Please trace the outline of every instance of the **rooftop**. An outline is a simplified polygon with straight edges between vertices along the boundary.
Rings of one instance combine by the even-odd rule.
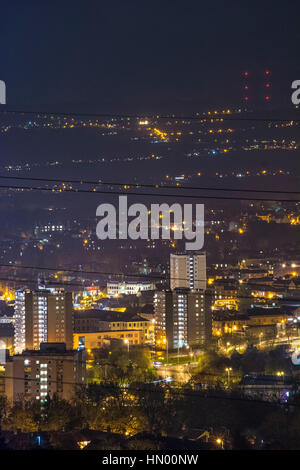
[[[108,310],[90,309],[89,310],[79,311],[74,311],[74,319],[82,319],[95,318],[105,322],[141,322],[139,321],[148,322],[136,314],[135,313],[123,312]]]

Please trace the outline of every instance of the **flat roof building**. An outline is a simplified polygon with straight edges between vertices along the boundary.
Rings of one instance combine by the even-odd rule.
[[[184,253],[180,254],[170,254],[170,286],[171,290],[178,288],[188,288],[194,290],[202,290],[206,289],[206,253],[203,252],[199,253],[194,253],[188,254]]]
[[[28,289],[21,289],[16,291],[15,296],[15,330],[14,347],[16,353],[21,353],[26,349],[38,350],[42,342],[66,342],[67,348],[71,349],[73,341],[73,312],[72,293],[63,291],[64,289],[43,288],[32,291]]]
[[[141,345],[145,344],[145,333],[143,330],[133,329],[131,330],[110,330],[104,331],[86,332],[74,333],[74,349],[84,349],[88,350],[97,349],[101,349],[107,347],[112,339],[116,339],[120,340],[120,344],[124,343],[134,346]]]
[[[179,288],[172,291],[170,290],[157,291],[155,295],[154,305],[155,313],[155,341],[156,347],[164,349],[168,348],[172,349],[195,345],[203,345],[208,342],[211,337],[212,331],[212,314],[209,301],[205,295],[205,291],[192,291],[188,289]]]
[[[20,399],[29,400],[35,399],[43,403],[48,397],[52,398],[55,393],[61,398],[68,400],[73,398],[77,388],[85,384],[85,352],[76,350],[67,350],[65,343],[42,343],[39,350],[26,350],[19,354],[13,356],[5,363],[5,394],[10,402],[14,402]]]

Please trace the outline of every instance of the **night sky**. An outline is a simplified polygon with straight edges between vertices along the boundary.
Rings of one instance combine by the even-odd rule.
[[[238,97],[242,70],[248,69],[258,74],[267,67],[273,70],[273,80],[277,82],[283,93],[289,94],[290,80],[300,79],[299,66],[299,54],[300,4],[294,1],[180,1],[168,0],[147,2],[116,0],[112,2],[76,0],[71,1],[35,0],[11,0],[1,3],[0,56],[0,79],[5,80],[7,85],[7,103],[10,108],[25,108],[67,111],[143,112],[152,111],[175,112],[195,109],[208,104],[229,103]]]

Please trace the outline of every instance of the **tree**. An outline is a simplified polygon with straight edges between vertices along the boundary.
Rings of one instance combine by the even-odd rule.
[[[76,429],[80,429],[82,424],[83,419],[81,413],[81,409],[76,403],[72,403],[72,404],[68,401],[61,399],[55,394],[48,402],[43,411],[44,418],[43,425],[43,429],[50,431],[66,431]]]
[[[137,406],[142,410],[146,418],[144,430],[147,430],[152,433],[155,432],[160,432],[165,429],[170,422],[170,401],[165,398],[165,391],[160,384],[151,384],[133,383],[129,388],[129,393],[132,394],[136,401]]]
[[[152,368],[151,355],[149,349],[144,347],[134,347],[129,348],[129,351],[122,349],[114,350],[102,363],[93,365],[89,372],[91,380],[98,382],[106,382],[122,384],[128,384],[134,382],[145,382],[153,380],[156,376],[156,371]]]
[[[2,396],[1,394],[0,399],[0,428],[3,421],[4,421],[7,415],[9,409],[8,402],[6,396]]]
[[[88,426],[92,429],[106,431],[130,436],[143,431],[147,426],[146,421],[146,417],[138,406],[132,405],[126,405],[119,401],[115,400],[111,400],[104,407],[95,409]]]
[[[22,401],[20,400],[14,404],[11,408],[5,421],[5,427],[9,429],[14,431],[19,430],[24,433],[29,432],[34,432],[38,430],[40,425],[40,404],[37,400],[27,401]]]
[[[264,442],[264,444],[267,448],[274,449],[278,448],[278,445],[282,449],[287,449],[289,440],[287,422],[288,418],[284,410],[279,409],[277,410],[272,410],[265,418],[263,422],[257,431],[260,440]]]
[[[193,368],[193,374],[190,383],[193,384],[204,384],[210,386],[217,386],[225,383],[227,379],[225,369],[230,366],[230,359],[227,357],[220,354],[213,350],[208,350],[199,356],[198,363],[197,367]]]

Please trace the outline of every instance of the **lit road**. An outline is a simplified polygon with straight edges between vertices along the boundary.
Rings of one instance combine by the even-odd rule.
[[[169,365],[163,364],[157,368],[158,376],[164,379],[165,379],[171,376],[175,383],[176,382],[182,383],[186,383],[190,380],[191,376],[190,369],[198,364],[196,363],[193,363],[189,364],[167,364]]]

